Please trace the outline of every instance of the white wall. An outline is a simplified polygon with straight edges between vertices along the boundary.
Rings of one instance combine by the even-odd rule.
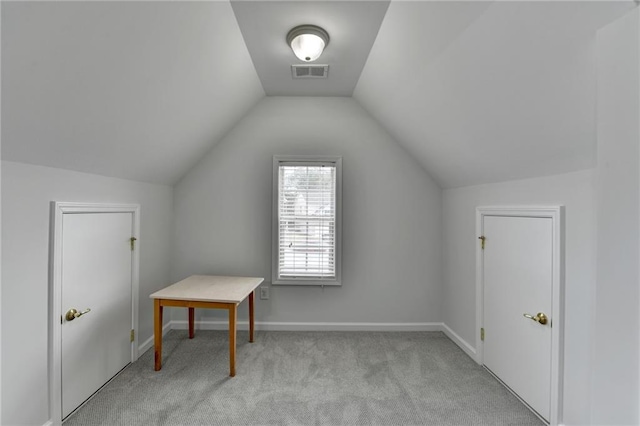
[[[447,190],[443,191],[444,274],[443,303],[442,310],[444,323],[474,348],[476,341],[476,299],[475,255],[478,242],[475,227],[476,206],[489,205],[566,205],[566,250],[565,357],[564,424],[589,424],[589,357],[590,339],[588,318],[591,312],[592,294],[595,282],[594,211],[594,171],[583,171],[562,175]]]
[[[418,164],[388,136],[372,118],[351,98],[268,97],[262,100],[175,188],[175,258],[174,279],[181,279],[191,274],[223,274],[271,277],[272,155],[303,154],[339,155],[343,157],[343,285],[337,288],[272,286],[270,301],[257,300],[255,320],[272,322],[413,323],[439,322],[441,318],[441,191]],[[212,310],[202,310],[196,314],[212,318],[226,314]],[[184,319],[184,312],[176,312],[173,319]],[[239,317],[246,317],[246,308],[240,308]]]
[[[1,308],[2,324],[2,424],[19,425],[41,425],[49,420],[48,403],[48,324],[49,320],[48,287],[50,201],[59,201],[136,203],[141,205],[140,254],[140,281],[139,342],[149,338],[153,332],[153,312],[149,294],[169,283],[170,247],[170,232],[172,225],[172,187],[142,183],[56,169],[2,161],[2,304]]]
[[[598,97],[597,120],[598,124],[597,245],[597,280],[595,296],[595,321],[593,355],[592,399],[591,404],[592,419],[595,424],[638,424],[640,420],[638,411],[639,401],[638,379],[640,354],[639,349],[639,287],[640,210],[639,151],[640,129],[640,14],[637,9],[599,31],[597,48],[598,56]]]

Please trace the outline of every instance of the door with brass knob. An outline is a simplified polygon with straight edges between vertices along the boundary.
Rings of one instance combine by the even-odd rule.
[[[483,315],[484,341],[482,345],[484,365],[544,419],[550,421],[551,367],[551,318],[546,314],[551,312],[552,278],[552,222],[550,218],[502,216],[484,216],[483,221],[485,248],[481,251],[483,259],[482,271],[483,291]]]
[[[63,214],[61,308],[61,417],[64,419],[132,360],[131,330],[132,326],[132,255],[130,239],[132,234],[132,213],[92,213],[88,214]]]

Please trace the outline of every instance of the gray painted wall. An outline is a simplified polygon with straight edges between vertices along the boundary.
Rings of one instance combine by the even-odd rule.
[[[640,420],[638,379],[640,354],[639,349],[639,298],[640,210],[639,152],[640,128],[640,14],[637,9],[601,30],[598,35],[598,102],[597,119],[598,123],[597,246],[597,281],[595,295],[595,319],[593,355],[592,398],[591,405],[592,419],[595,424],[638,424]]]
[[[343,157],[343,286],[336,288],[272,286],[270,301],[257,300],[256,320],[269,322],[416,323],[439,322],[441,318],[441,191],[418,164],[384,132],[376,122],[351,98],[268,97],[262,100],[175,188],[175,257],[174,279],[181,279],[192,274],[218,274],[262,276],[268,281],[271,274],[272,155],[338,155]],[[214,318],[226,314],[213,310],[201,310],[199,319]],[[185,319],[184,312],[176,312],[173,319]],[[246,310],[241,308],[239,317],[246,316]]]
[[[589,377],[590,323],[585,320],[591,314],[592,294],[595,282],[594,211],[594,171],[583,171],[569,174],[447,190],[443,191],[444,275],[443,304],[443,322],[474,348],[476,343],[475,317],[476,313],[476,247],[478,243],[475,227],[476,207],[491,205],[565,205],[566,222],[565,226],[566,246],[565,250],[566,272],[565,295],[565,355],[564,424],[589,424]]]
[[[152,304],[147,295],[167,285],[169,276],[172,217],[172,188],[168,186],[141,183],[56,169],[2,161],[2,307],[2,415],[1,424],[14,425],[43,425],[49,420],[48,364],[48,327],[49,321],[48,282],[50,211],[50,201],[57,201],[136,203],[141,205],[140,261],[139,342],[143,342],[153,334],[153,315]]]

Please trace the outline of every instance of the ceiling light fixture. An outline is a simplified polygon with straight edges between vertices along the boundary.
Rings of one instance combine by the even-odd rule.
[[[311,62],[318,59],[329,42],[329,36],[327,32],[320,27],[313,25],[300,25],[290,30],[286,37],[287,43],[290,46],[297,58],[305,62]]]

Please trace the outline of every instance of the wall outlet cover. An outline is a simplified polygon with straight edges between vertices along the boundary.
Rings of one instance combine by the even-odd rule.
[[[269,298],[269,287],[260,287],[260,299],[263,300],[268,300]]]

